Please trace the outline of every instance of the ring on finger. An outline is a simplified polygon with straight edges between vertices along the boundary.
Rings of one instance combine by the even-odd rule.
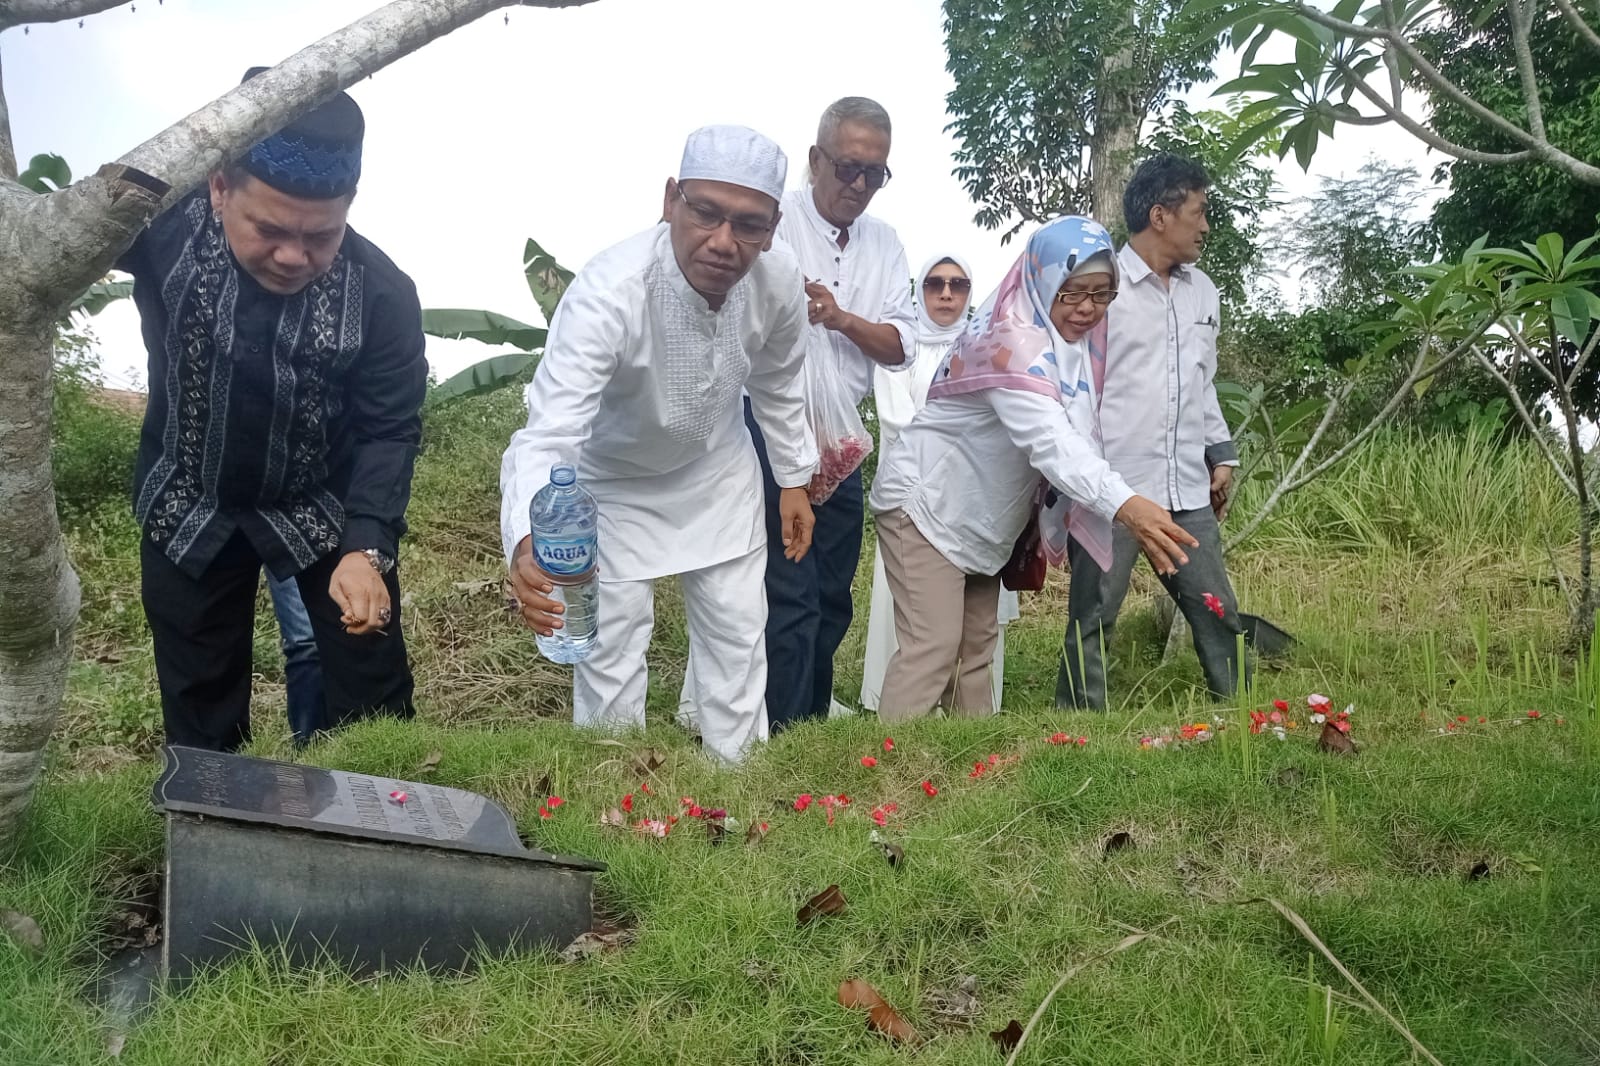
[[[378,615],[380,624],[387,624],[390,622],[392,615],[391,609],[386,606],[379,608]]]

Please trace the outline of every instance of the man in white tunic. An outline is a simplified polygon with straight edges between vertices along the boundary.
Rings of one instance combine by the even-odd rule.
[[[580,482],[598,500],[599,632],[592,654],[574,668],[574,720],[579,725],[617,728],[643,725],[647,683],[646,654],[653,626],[653,584],[657,578],[679,574],[686,603],[694,697],[705,750],[732,763],[766,737],[766,602],[761,590],[768,554],[761,471],[741,414],[741,389],[747,392],[781,491],[782,553],[797,561],[809,551],[813,516],[804,490],[816,467],[816,448],[805,417],[802,378],[806,316],[802,277],[793,256],[771,246],[786,174],[786,157],[773,141],[748,129],[720,125],[689,136],[678,178],[666,181],[663,223],[597,255],[573,280],[552,321],[545,353],[527,393],[529,424],[513,436],[502,464],[502,532],[516,596],[527,624],[545,635],[561,623],[550,580],[532,558],[528,506],[558,460],[576,460]]]

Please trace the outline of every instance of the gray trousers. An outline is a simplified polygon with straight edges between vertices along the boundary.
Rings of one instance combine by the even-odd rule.
[[[1108,573],[1075,540],[1069,541],[1069,619],[1056,686],[1056,706],[1103,710],[1107,707],[1105,655],[1118,613],[1128,590],[1132,570],[1142,554],[1135,537],[1120,523],[1114,527],[1113,566]],[[1198,548],[1185,548],[1189,562],[1179,567],[1175,576],[1159,578],[1190,625],[1194,643],[1211,694],[1219,700],[1233,695],[1238,684],[1237,637],[1242,631],[1236,599],[1225,570],[1219,525],[1211,508],[1172,512],[1172,519],[1200,542]],[[1204,604],[1207,593],[1217,596],[1225,612],[1220,618]]]

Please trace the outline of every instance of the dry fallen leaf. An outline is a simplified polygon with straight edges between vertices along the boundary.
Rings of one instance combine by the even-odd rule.
[[[452,586],[455,590],[470,594],[479,594],[488,592],[502,585],[503,583],[492,578],[485,579],[453,582]]]
[[[752,821],[746,830],[745,839],[746,846],[753,847],[761,843],[770,832],[769,823]]]
[[[1348,735],[1336,728],[1332,720],[1324,722],[1322,731],[1317,743],[1317,748],[1321,751],[1337,755],[1352,755],[1357,754],[1358,750]]]
[[[603,952],[617,950],[627,940],[629,935],[626,930],[602,927],[582,933],[558,954],[564,962],[574,963]]]
[[[1005,1028],[990,1033],[991,1038],[999,1047],[1003,1054],[1009,1054],[1021,1039],[1023,1034],[1023,1029],[1021,1025],[1016,1019],[1011,1019]]]
[[[436,749],[428,754],[417,767],[417,772],[423,774],[430,773],[437,769],[441,762],[443,757],[443,751]]]
[[[708,837],[712,846],[721,845],[725,840],[727,831],[723,820],[707,818],[705,822]]]
[[[1126,849],[1132,849],[1134,845],[1133,839],[1127,831],[1119,831],[1112,834],[1104,841],[1103,848],[1104,855],[1109,856],[1118,851]]]
[[[534,784],[532,791],[535,797],[542,798],[551,795],[553,788],[552,774],[549,772],[544,772]]]
[[[609,827],[626,828],[627,824],[626,818],[622,812],[616,808],[610,808],[602,813],[600,817],[600,825]]]
[[[850,1009],[866,1009],[868,1013],[867,1026],[869,1030],[901,1043],[915,1043],[921,1041],[918,1032],[896,1012],[868,982],[858,978],[853,978],[841,983],[837,996],[839,1004]]]
[[[929,991],[926,997],[928,1010],[939,1024],[953,1028],[968,1028],[982,1012],[977,997],[977,977],[973,975],[962,975],[954,985],[947,988],[936,988]]]
[[[921,1041],[918,1032],[886,1002],[881,1002],[868,1010],[868,1028],[895,1042],[913,1044]]]
[[[845,911],[847,904],[845,897],[837,884],[833,884],[811,898],[797,912],[797,926],[804,926],[819,917],[837,915]]]
[[[884,841],[879,846],[883,853],[888,864],[893,868],[898,868],[904,861],[904,852],[902,846]]]
[[[43,954],[46,947],[42,932],[37,922],[32,917],[13,910],[0,910],[0,926],[25,952],[35,955]]]
[[[868,1009],[883,1002],[882,998],[868,982],[858,978],[851,978],[841,983],[837,996],[839,1004],[850,1009]]]
[[[755,958],[745,960],[741,968],[746,977],[758,983],[765,985],[772,985],[777,978],[778,974],[775,968],[767,961]]]
[[[640,777],[647,777],[652,775],[656,769],[664,765],[666,758],[662,753],[652,748],[633,757],[632,767],[636,775]]]

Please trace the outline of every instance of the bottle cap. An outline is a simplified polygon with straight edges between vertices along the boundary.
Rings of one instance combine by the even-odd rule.
[[[573,466],[563,463],[558,463],[551,468],[550,483],[557,487],[566,487],[576,483],[576,472]]]

